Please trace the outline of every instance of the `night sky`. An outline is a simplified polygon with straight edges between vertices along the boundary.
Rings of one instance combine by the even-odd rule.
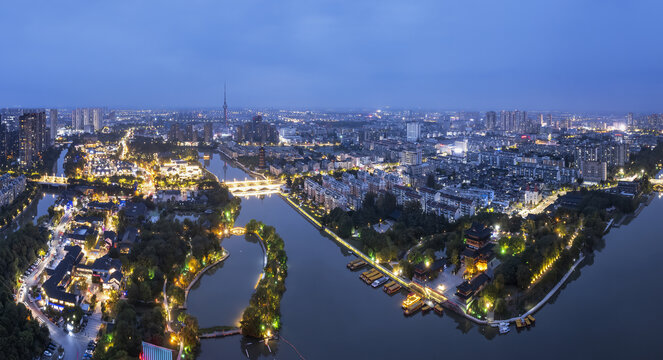
[[[0,107],[14,106],[196,107],[219,107],[223,100],[223,82],[227,81],[229,106],[350,109],[381,107],[435,109],[497,110],[511,108],[538,110],[663,112],[663,51],[662,2],[630,0],[463,0],[409,1],[375,0],[298,1],[282,0],[191,0],[33,1],[4,1],[0,8]]]

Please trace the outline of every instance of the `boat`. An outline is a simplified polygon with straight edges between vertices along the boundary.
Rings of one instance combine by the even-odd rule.
[[[533,324],[535,323],[535,319],[531,314],[527,316],[527,319]]]
[[[368,283],[370,278],[380,274],[378,270],[374,269],[372,269],[362,273],[360,276],[361,279]],[[375,280],[376,279],[373,279],[369,281],[371,282]]]
[[[401,290],[401,285],[397,283],[392,281],[392,282],[385,285],[384,286],[384,290],[387,294],[391,295]]]
[[[520,318],[517,318],[516,321],[516,327],[519,329],[525,326],[524,325],[524,324]]]
[[[376,272],[372,275],[364,277],[364,281],[368,284],[372,284],[375,281],[379,279],[384,276],[379,272]]]
[[[367,264],[366,262],[361,259],[355,259],[347,264],[347,268],[348,268],[353,271],[356,270],[360,269],[366,266]]]
[[[424,312],[427,312],[431,310],[431,308],[428,304],[424,304],[421,309],[423,313]]]
[[[527,318],[525,318],[524,321],[525,321],[525,325],[529,327],[531,324],[530,320]]]
[[[404,310],[412,305],[417,302],[421,302],[421,298],[418,294],[414,293],[410,293],[404,301],[403,300],[402,307]]]
[[[422,299],[419,299],[414,302],[406,307],[405,306],[404,313],[406,315],[411,315],[415,313],[417,311],[424,305],[423,301],[420,300]]]
[[[385,276],[380,278],[379,279],[374,281],[371,285],[374,288],[376,288],[382,285],[388,281],[389,279],[389,278]]]
[[[510,331],[510,327],[508,322],[500,322],[498,327],[499,329],[500,334],[505,334],[509,332]]]
[[[434,310],[438,315],[442,315],[443,313],[443,308],[440,304],[436,304],[433,309],[434,309]]]

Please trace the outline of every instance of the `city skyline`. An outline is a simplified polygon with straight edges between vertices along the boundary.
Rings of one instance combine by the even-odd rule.
[[[36,8],[28,4],[16,4],[0,15],[5,45],[13,54],[0,60],[4,72],[0,92],[3,107],[90,107],[94,106],[172,108],[222,107],[224,82],[228,82],[229,104],[233,107],[326,108],[330,109],[385,108],[457,109],[461,110],[544,109],[563,111],[661,112],[657,101],[663,93],[657,83],[663,70],[660,60],[663,52],[656,44],[656,15],[663,5],[647,1],[620,3],[560,1],[542,4],[522,4],[518,2],[456,4],[383,2],[379,8],[366,3],[307,4],[295,1],[268,5],[256,3],[227,4],[202,1],[191,4],[160,3],[66,4],[47,4]]]

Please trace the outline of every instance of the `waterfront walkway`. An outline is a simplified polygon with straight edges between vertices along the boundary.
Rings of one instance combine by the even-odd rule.
[[[374,261],[369,257],[344,240],[326,227],[300,207],[287,196],[282,196],[289,204],[319,229],[324,231],[329,236],[354,253],[363,260],[384,274],[408,289],[415,292],[422,294],[427,297],[431,297],[442,305],[448,305],[451,301],[438,292],[425,286],[412,282],[407,282],[395,274]],[[550,292],[537,304],[521,316],[505,320],[499,320],[489,321],[479,319],[468,314],[460,308],[451,307],[451,309],[470,320],[481,325],[488,325],[492,323],[506,322],[513,323],[518,319],[534,313],[540,309],[559,289],[566,281],[571,274],[582,261],[585,257],[581,255],[571,268]]]
[[[573,265],[570,269],[556,285],[542,300],[529,310],[520,316],[505,320],[496,320],[493,322],[514,322],[518,319],[524,318],[534,313],[540,309],[561,287],[566,281],[576,268],[584,259],[584,255],[581,254],[579,258]]]

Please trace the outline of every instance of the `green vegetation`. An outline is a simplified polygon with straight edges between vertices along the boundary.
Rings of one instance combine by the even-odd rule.
[[[49,341],[49,332],[45,326],[40,326],[38,322],[32,318],[30,311],[22,304],[16,304],[13,299],[12,293],[17,286],[19,277],[46,247],[47,236],[32,224],[28,223],[19,230],[11,234],[5,239],[0,241],[0,353],[3,359],[18,360],[31,359],[41,354]]]
[[[75,178],[81,175],[85,167],[86,162],[85,157],[85,153],[81,150],[77,149],[72,143],[65,157],[64,165],[63,166],[65,175],[69,178]]]
[[[0,208],[0,227],[6,226],[12,222],[14,218],[22,212],[24,208],[28,206],[34,198],[38,195],[39,191],[39,185],[32,183],[27,183],[24,191],[17,196],[12,203],[7,206]]]
[[[638,153],[631,155],[631,161],[625,168],[627,174],[637,174],[644,170],[644,173],[649,177],[653,177],[662,168],[661,163],[663,160],[663,143],[659,143],[655,148],[643,147]]]
[[[498,214],[493,220],[496,224],[508,225],[501,228],[512,233],[498,240],[497,254],[502,264],[497,270],[495,279],[481,292],[470,310],[480,316],[490,310],[502,318],[521,313],[529,306],[537,302],[555,286],[581,254],[589,254],[604,247],[603,233],[607,222],[617,213],[631,213],[637,208],[637,200],[600,191],[583,191],[576,193],[583,197],[577,209],[559,208],[553,215],[540,215],[527,220],[516,217],[508,220],[509,224],[505,224],[503,216]]]
[[[185,313],[180,317],[181,328],[177,335],[178,341],[165,341],[164,327],[155,326],[157,316],[153,314],[145,320],[144,312],[140,321],[130,320],[131,314],[145,308],[161,313],[163,308],[156,303],[161,302],[164,279],[167,279],[167,292],[170,308],[184,304],[184,290],[204,267],[217,261],[224,255],[219,240],[219,234],[233,226],[235,217],[239,210],[239,200],[231,199],[226,188],[216,183],[207,185],[207,189],[202,191],[203,197],[198,201],[175,204],[168,203],[162,210],[158,221],[154,223],[148,222],[141,218],[131,220],[126,217],[123,209],[118,216],[118,229],[120,233],[131,226],[138,228],[140,235],[140,241],[134,245],[129,254],[121,256],[127,277],[126,283],[127,301],[115,299],[104,304],[104,313],[110,318],[117,316],[118,325],[105,344],[109,350],[100,353],[100,359],[108,359],[126,356],[136,356],[136,344],[140,345],[140,339],[163,346],[176,346],[181,340],[184,344],[184,352],[187,356],[195,356],[199,350],[198,324],[195,318]],[[193,221],[186,219],[182,222],[174,220],[174,215],[181,211],[197,215],[197,219]],[[149,199],[134,197],[131,202],[143,202],[149,210],[157,209],[156,205]],[[123,312],[127,313],[125,327],[120,327],[119,322]],[[127,339],[128,335],[132,341],[117,342],[118,339]],[[153,329],[147,332],[151,336],[146,336],[146,328]],[[163,314],[160,321],[165,322]]]
[[[175,159],[198,160],[198,153],[195,148],[187,147],[181,147],[175,144],[162,141],[164,140],[147,137],[135,136],[128,145],[130,150],[127,153],[128,158],[127,160],[146,163],[156,161],[159,159]]]
[[[370,193],[365,196],[361,209],[354,211],[345,212],[338,207],[322,218],[322,223],[343,238],[349,238],[353,231],[358,231],[362,251],[369,255],[382,261],[397,260],[399,253],[408,249],[418,243],[422,238],[438,234],[445,230],[447,223],[445,219],[434,214],[427,214],[422,211],[420,204],[415,202],[409,203],[399,209],[394,196],[388,193],[380,196]],[[372,226],[392,215],[396,210],[400,210],[400,215],[390,229],[383,233],[376,232]]]
[[[140,352],[141,341],[145,341],[162,346],[169,346],[165,336],[165,318],[163,313],[161,307],[157,306],[138,308],[126,301],[119,301],[115,303],[113,311],[115,315],[115,324],[113,331],[104,333],[101,337],[93,357],[96,360],[135,359],[139,356]]]
[[[280,328],[280,302],[285,290],[285,279],[287,275],[287,258],[284,248],[284,242],[272,226],[266,226],[262,223],[252,219],[246,226],[246,234],[256,234],[263,240],[266,251],[267,260],[264,273],[258,284],[256,291],[251,298],[249,306],[245,309],[240,322],[243,334],[257,338],[271,337],[277,333]]]

